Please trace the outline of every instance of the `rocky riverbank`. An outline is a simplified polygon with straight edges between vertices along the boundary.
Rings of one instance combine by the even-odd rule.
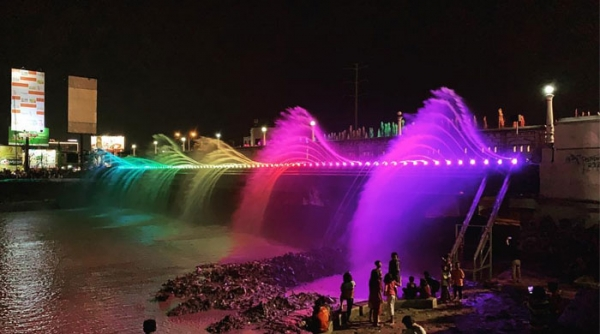
[[[170,317],[216,309],[237,311],[235,313],[210,326],[206,330],[213,333],[221,333],[231,330],[249,327],[276,332],[302,332],[298,324],[303,316],[301,311],[310,309],[319,295],[315,293],[288,294],[288,289],[321,278],[340,274],[349,269],[342,250],[336,249],[321,249],[303,253],[290,253],[269,259],[236,264],[209,264],[197,266],[196,271],[166,282],[156,295],[156,301],[164,301],[174,298],[181,302],[167,312]]]

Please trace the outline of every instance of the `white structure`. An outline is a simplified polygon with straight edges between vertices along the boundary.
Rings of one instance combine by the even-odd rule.
[[[543,150],[542,161],[540,168],[540,193],[543,197],[550,198],[592,202],[600,202],[600,116],[586,116],[561,119],[554,126],[555,133],[554,140],[554,149],[548,148]]]

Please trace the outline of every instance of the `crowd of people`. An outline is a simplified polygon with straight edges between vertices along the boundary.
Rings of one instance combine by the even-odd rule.
[[[71,170],[63,170],[56,168],[52,168],[48,169],[44,168],[36,169],[31,169],[27,172],[21,169],[11,170],[5,168],[0,171],[0,180],[9,179],[57,179],[66,177],[71,174]]]

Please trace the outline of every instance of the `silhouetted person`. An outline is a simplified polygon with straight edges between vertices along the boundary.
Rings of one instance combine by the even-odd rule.
[[[372,270],[369,282],[369,297],[368,302],[370,310],[369,317],[374,326],[379,326],[380,317],[381,311],[381,306],[383,301],[382,290],[382,282],[380,266],[381,268],[381,261],[375,261],[376,268]]]
[[[440,282],[431,276],[429,272],[427,271],[424,272],[424,277],[431,289],[431,296],[435,298],[436,296],[437,298],[437,292],[439,291],[440,287]]]
[[[347,308],[343,322],[348,323],[350,318],[354,300],[355,283],[350,272],[346,272],[343,276],[343,281],[340,288],[341,289],[340,302],[340,311],[341,313],[344,301],[346,301]]]
[[[156,331],[156,323],[154,319],[148,319],[143,322],[143,330],[145,334],[147,334],[152,333]]]
[[[415,282],[414,283],[415,279],[413,276],[409,276],[409,281],[406,286],[403,290],[404,295],[404,299],[415,299],[416,297],[418,292],[418,288]]]
[[[550,330],[549,326],[552,318],[552,312],[550,303],[547,297],[546,292],[542,286],[534,286],[527,304],[527,306],[530,312],[530,325],[531,333],[546,333]]]
[[[319,297],[315,302],[313,307],[312,322],[312,326],[311,331],[314,333],[324,333],[328,332],[332,329],[331,314],[331,308],[327,303],[324,297]]]
[[[565,302],[560,293],[557,282],[548,282],[548,291],[550,294],[548,298],[550,304],[551,314],[551,324],[554,325],[558,322],[558,319],[564,310],[565,306]]]
[[[430,298],[431,296],[431,288],[427,282],[427,280],[423,278],[420,279],[419,294],[419,298],[424,299]]]
[[[453,283],[453,289],[454,299],[458,298],[460,301],[463,297],[463,292],[464,280],[465,276],[464,272],[460,267],[460,263],[456,261],[454,268],[451,272],[451,275]]]
[[[509,254],[511,258],[511,262],[512,280],[517,283],[520,282],[521,276],[521,267],[520,250],[517,242],[512,239],[512,237],[508,237],[506,241],[507,246]]]
[[[392,276],[392,280],[393,280],[400,286],[402,286],[401,273],[400,263],[397,252],[393,252],[391,255],[391,260],[389,261],[388,272]]]
[[[450,268],[448,265],[444,265],[442,269],[441,290],[441,302],[444,303],[450,300],[450,295],[449,288],[451,285],[451,273]]]

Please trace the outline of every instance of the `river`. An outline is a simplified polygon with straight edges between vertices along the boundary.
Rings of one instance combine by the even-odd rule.
[[[95,211],[80,209],[74,210],[0,213],[0,333],[142,333],[142,321],[147,318],[156,319],[159,333],[203,333],[205,326],[227,314],[219,311],[174,318],[165,317],[167,306],[152,301],[154,294],[167,279],[191,271],[199,263],[241,261],[278,255],[294,249],[272,244],[264,240],[234,234],[225,226],[202,226],[201,222],[193,224],[166,217],[125,210]]]

